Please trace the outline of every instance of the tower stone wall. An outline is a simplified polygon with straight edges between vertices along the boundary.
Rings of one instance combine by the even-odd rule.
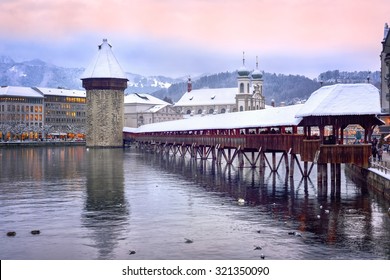
[[[87,98],[86,107],[87,105],[86,125],[87,129],[86,134],[86,145],[89,147],[120,147],[123,145],[124,107],[124,94],[123,90],[99,89],[93,89],[86,92]]]

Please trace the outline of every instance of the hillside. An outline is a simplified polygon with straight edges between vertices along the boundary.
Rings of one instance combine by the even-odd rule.
[[[15,62],[12,58],[5,56],[0,56],[0,86],[10,85],[11,86],[24,86],[31,87],[35,86],[44,87],[51,87],[55,88],[59,87],[73,89],[83,89],[80,78],[85,69],[83,68],[66,68],[53,65],[37,59],[31,61]],[[129,80],[126,93],[140,92],[143,93],[150,93],[163,88],[167,88],[175,83],[182,82],[184,79],[174,79],[162,76],[152,76],[148,77],[131,73],[126,73]]]
[[[367,82],[367,77],[369,77],[369,81],[379,88],[380,84],[380,72],[378,71],[372,73],[367,71],[350,72],[334,70],[320,73],[317,79],[310,79],[304,76],[296,75],[289,75],[270,73],[265,72],[263,75],[264,83],[264,94],[266,99],[266,103],[270,104],[273,98],[278,105],[281,101],[287,104],[292,104],[308,98],[311,93],[320,87],[320,80],[324,85],[336,83],[354,83]],[[0,86],[4,86],[9,85],[13,86],[44,87],[51,87],[55,88],[60,87],[72,89],[82,89],[80,77],[84,70],[83,68],[68,68],[56,66],[37,59],[29,61],[19,62],[15,62],[12,58],[5,56],[0,56]],[[161,76],[152,76],[148,77],[137,74],[130,73],[126,73],[129,80],[126,93],[149,93],[161,99],[172,102],[178,101],[183,94],[187,91],[187,82],[185,78],[177,79]],[[193,78],[193,89],[212,88],[237,87],[237,71],[232,72],[224,72],[216,74],[204,75],[197,78]]]
[[[367,71],[353,72],[342,72],[335,70],[321,73],[317,79],[310,79],[304,76],[296,75],[291,75],[263,73],[264,86],[263,90],[266,100],[266,104],[270,104],[273,98],[278,105],[281,101],[287,104],[293,104],[301,100],[307,99],[311,93],[320,87],[320,80],[323,85],[338,83],[362,83],[367,82],[367,77],[370,76],[370,82],[379,88],[380,82],[380,71],[372,73]],[[201,77],[192,81],[192,89],[209,88],[237,87],[237,71],[233,72],[225,72]],[[187,82],[182,82],[173,85],[166,89],[162,89],[152,93],[156,97],[169,99],[175,102],[179,100],[182,95],[187,91]]]

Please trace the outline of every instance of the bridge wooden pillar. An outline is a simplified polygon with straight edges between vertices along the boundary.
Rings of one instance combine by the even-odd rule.
[[[288,153],[286,152],[283,153],[285,167],[286,175],[290,174],[289,173],[289,168],[288,157]]]
[[[238,162],[239,168],[243,168],[244,166],[244,152],[243,150],[239,150],[237,151],[238,155],[237,153],[238,158]]]
[[[273,151],[272,154],[272,170],[270,171],[274,172],[277,172],[276,161],[276,152]]]
[[[294,174],[294,167],[295,159],[296,155],[293,153],[291,153],[290,158],[290,178],[293,178]]]
[[[336,197],[340,197],[341,191],[341,165],[342,164],[338,163],[334,165],[336,166],[335,167],[336,173],[335,171],[336,187]]]

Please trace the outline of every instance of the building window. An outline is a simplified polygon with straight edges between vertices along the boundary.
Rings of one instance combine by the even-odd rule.
[[[240,83],[240,93],[244,93],[244,83]]]
[[[243,108],[243,106],[240,106],[240,111],[244,111]]]
[[[221,113],[225,113],[226,111],[225,107],[224,109],[223,107],[221,110]]]
[[[199,109],[198,112],[198,114],[202,114],[202,109]]]
[[[187,110],[186,113],[186,114],[190,115],[191,114],[191,110]]]

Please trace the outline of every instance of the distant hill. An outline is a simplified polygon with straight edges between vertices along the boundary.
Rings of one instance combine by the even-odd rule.
[[[320,73],[316,79],[311,79],[304,76],[296,75],[289,75],[270,73],[265,72],[263,75],[264,83],[264,93],[267,104],[270,104],[273,98],[278,105],[281,101],[287,104],[293,104],[308,98],[312,92],[320,87],[320,81],[324,85],[336,83],[356,83],[367,82],[367,77],[369,77],[370,82],[379,88],[380,86],[380,72],[378,71],[372,73],[367,71],[353,72],[349,72],[334,70]],[[20,62],[16,62],[11,58],[7,56],[0,56],[0,86],[12,85],[11,86],[45,87],[77,89],[83,89],[80,78],[85,68],[68,68],[56,66],[37,59],[29,61]],[[126,93],[149,93],[161,99],[176,102],[187,90],[187,83],[186,78],[173,79],[168,77],[160,76],[152,76],[148,77],[131,73],[126,73],[129,80]],[[216,74],[204,75],[193,79],[192,83],[193,89],[212,88],[237,87],[237,71],[232,72],[224,72]]]
[[[353,72],[342,72],[335,70],[321,73],[317,79],[312,79],[299,75],[291,75],[263,73],[264,86],[263,90],[266,100],[266,104],[270,104],[272,99],[278,104],[284,102],[287,104],[294,104],[300,101],[305,100],[310,96],[310,94],[319,88],[321,84],[326,85],[337,83],[362,83],[367,82],[367,77],[370,77],[370,82],[379,88],[380,82],[380,72],[378,71],[371,73],[367,71]],[[210,75],[203,76],[197,79],[193,79],[192,84],[192,89],[210,88],[237,87],[237,71],[233,72],[226,72]],[[187,91],[187,82],[182,82],[173,85],[166,89],[161,89],[151,94],[162,99],[164,97],[172,100],[175,102],[179,100],[182,95]]]
[[[15,86],[23,86],[32,87],[36,86],[45,87],[51,87],[55,88],[59,87],[73,89],[83,89],[80,77],[85,69],[83,68],[67,68],[49,64],[41,60],[37,59],[29,61],[20,62],[16,62],[11,58],[7,56],[0,56],[0,86],[4,86],[8,85]],[[184,79],[174,79],[162,76],[154,76],[146,77],[141,75],[130,73],[126,73],[129,80],[126,93],[131,93],[135,92],[142,93],[150,93],[163,88],[167,88],[175,83],[182,82]]]

